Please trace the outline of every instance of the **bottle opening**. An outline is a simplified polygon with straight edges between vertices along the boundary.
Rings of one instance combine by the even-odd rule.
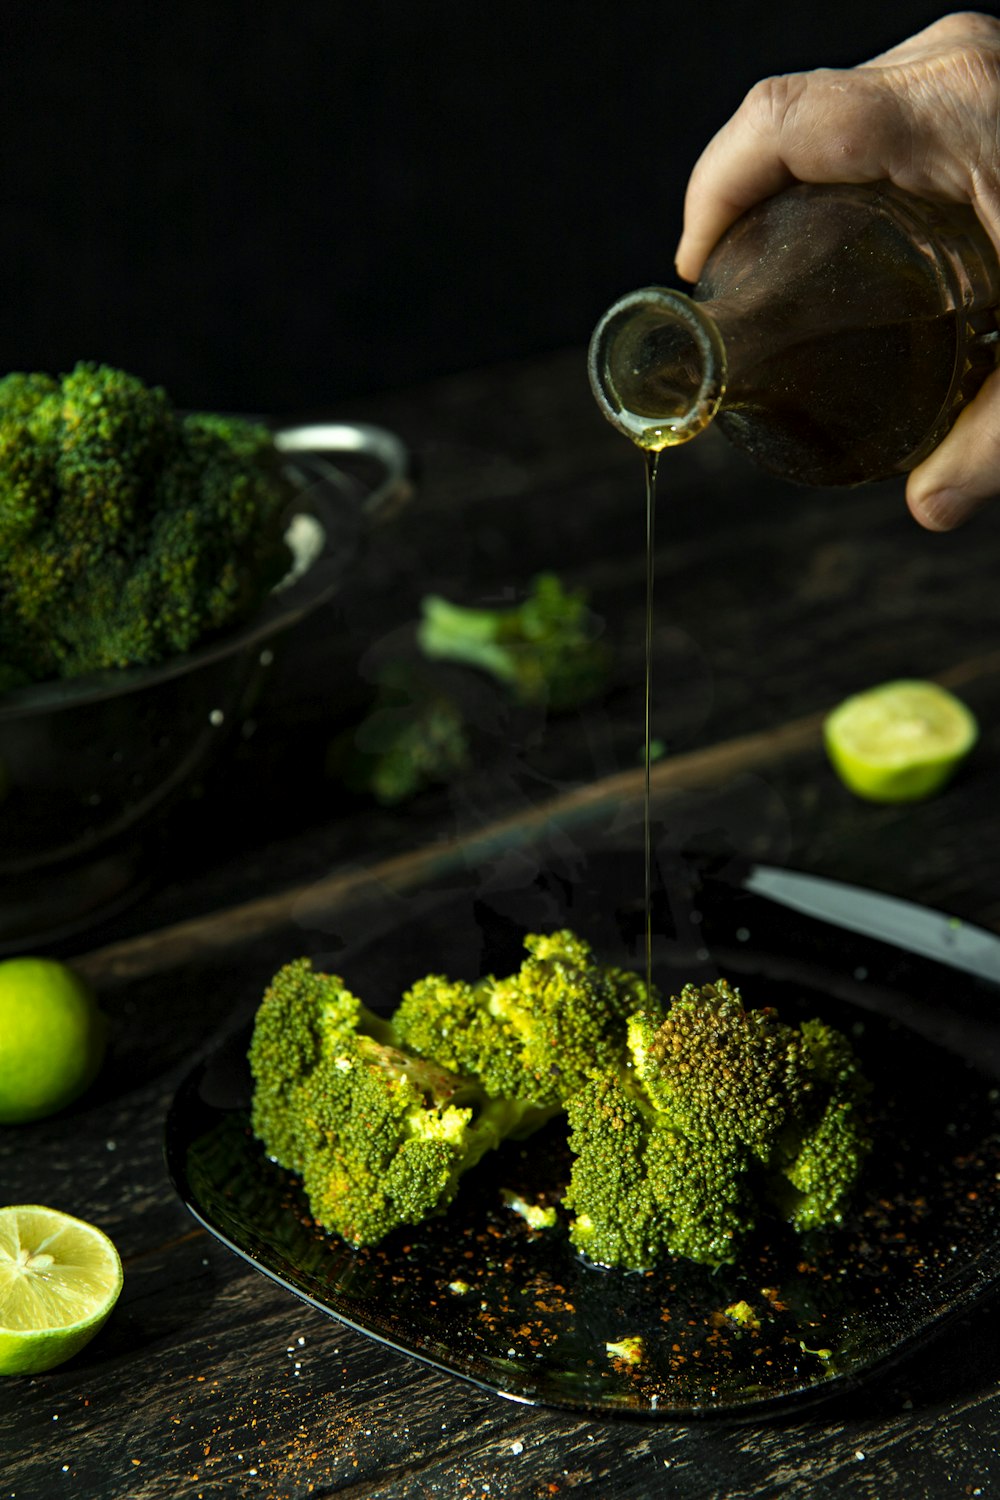
[[[716,414],[725,390],[726,358],[721,336],[712,318],[684,293],[652,286],[629,294],[611,307],[599,321],[591,340],[588,363],[592,391],[607,419],[641,448],[654,452],[685,442],[706,428]]]

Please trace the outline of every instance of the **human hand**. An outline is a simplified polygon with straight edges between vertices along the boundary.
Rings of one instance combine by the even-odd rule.
[[[798,181],[816,183],[889,181],[921,197],[972,204],[1000,255],[1000,20],[971,11],[946,17],[869,62],[847,70],[824,69],[766,79],[754,86],[736,113],[709,144],[694,168],[686,194],[684,227],[676,258],[679,275],[695,282],[708,255],[729,225],[753,204]],[[985,501],[1000,494],[1000,372],[992,373],[941,444],[908,477],[906,496],[912,514],[926,528],[943,532],[964,522]]]

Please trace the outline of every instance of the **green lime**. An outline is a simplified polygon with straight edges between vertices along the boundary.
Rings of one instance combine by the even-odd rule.
[[[0,1124],[21,1123],[53,1114],[79,1095],[94,1078],[103,1058],[107,1024],[86,984],[67,967],[53,959],[22,957],[0,961]]]
[[[927,797],[942,787],[975,745],[979,730],[974,715],[954,695],[930,681],[896,680],[848,698],[826,718],[823,736],[831,763],[847,787],[861,797],[883,803],[916,801]]]
[[[123,1282],[121,1262],[113,1242],[94,1226],[56,1210],[38,1206],[0,1207],[0,1375],[30,1374],[52,1368],[74,1356],[100,1329],[117,1301]]]

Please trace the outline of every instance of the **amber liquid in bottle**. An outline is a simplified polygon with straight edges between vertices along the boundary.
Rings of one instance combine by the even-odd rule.
[[[909,457],[926,453],[926,434],[936,430],[949,401],[959,318],[970,323],[963,315],[948,311],[932,318],[804,333],[777,352],[763,347],[743,364],[732,360],[725,402],[717,417],[718,426],[734,445],[744,449],[760,466],[801,483],[819,485],[851,485],[869,477],[886,477],[886,447]],[[991,343],[970,341],[965,378],[977,387],[994,364]],[[981,330],[988,341],[992,330],[988,324]]]
[[[1000,270],[994,250],[971,208],[922,202],[885,184],[872,188],[802,185],[757,206],[734,225],[706,262],[694,299],[722,332],[728,368],[717,420],[723,433],[763,468],[797,482],[813,485],[855,484],[910,471],[937,445],[995,364]]]
[[[810,485],[851,485],[910,471],[939,443],[997,361],[1000,261],[984,230],[969,207],[925,203],[884,183],[872,187],[798,185],[753,208],[731,227],[707,260],[693,297],[662,287],[647,287],[622,299],[601,318],[591,343],[590,376],[595,395],[609,420],[641,447],[668,426],[685,439],[712,421],[761,467],[786,479]]]

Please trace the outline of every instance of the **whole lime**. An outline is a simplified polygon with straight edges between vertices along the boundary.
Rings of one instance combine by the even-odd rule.
[[[107,1025],[88,986],[64,964],[49,958],[19,957],[0,961],[0,1124],[15,1124],[46,1117],[70,1103],[93,1081],[104,1056]]]

